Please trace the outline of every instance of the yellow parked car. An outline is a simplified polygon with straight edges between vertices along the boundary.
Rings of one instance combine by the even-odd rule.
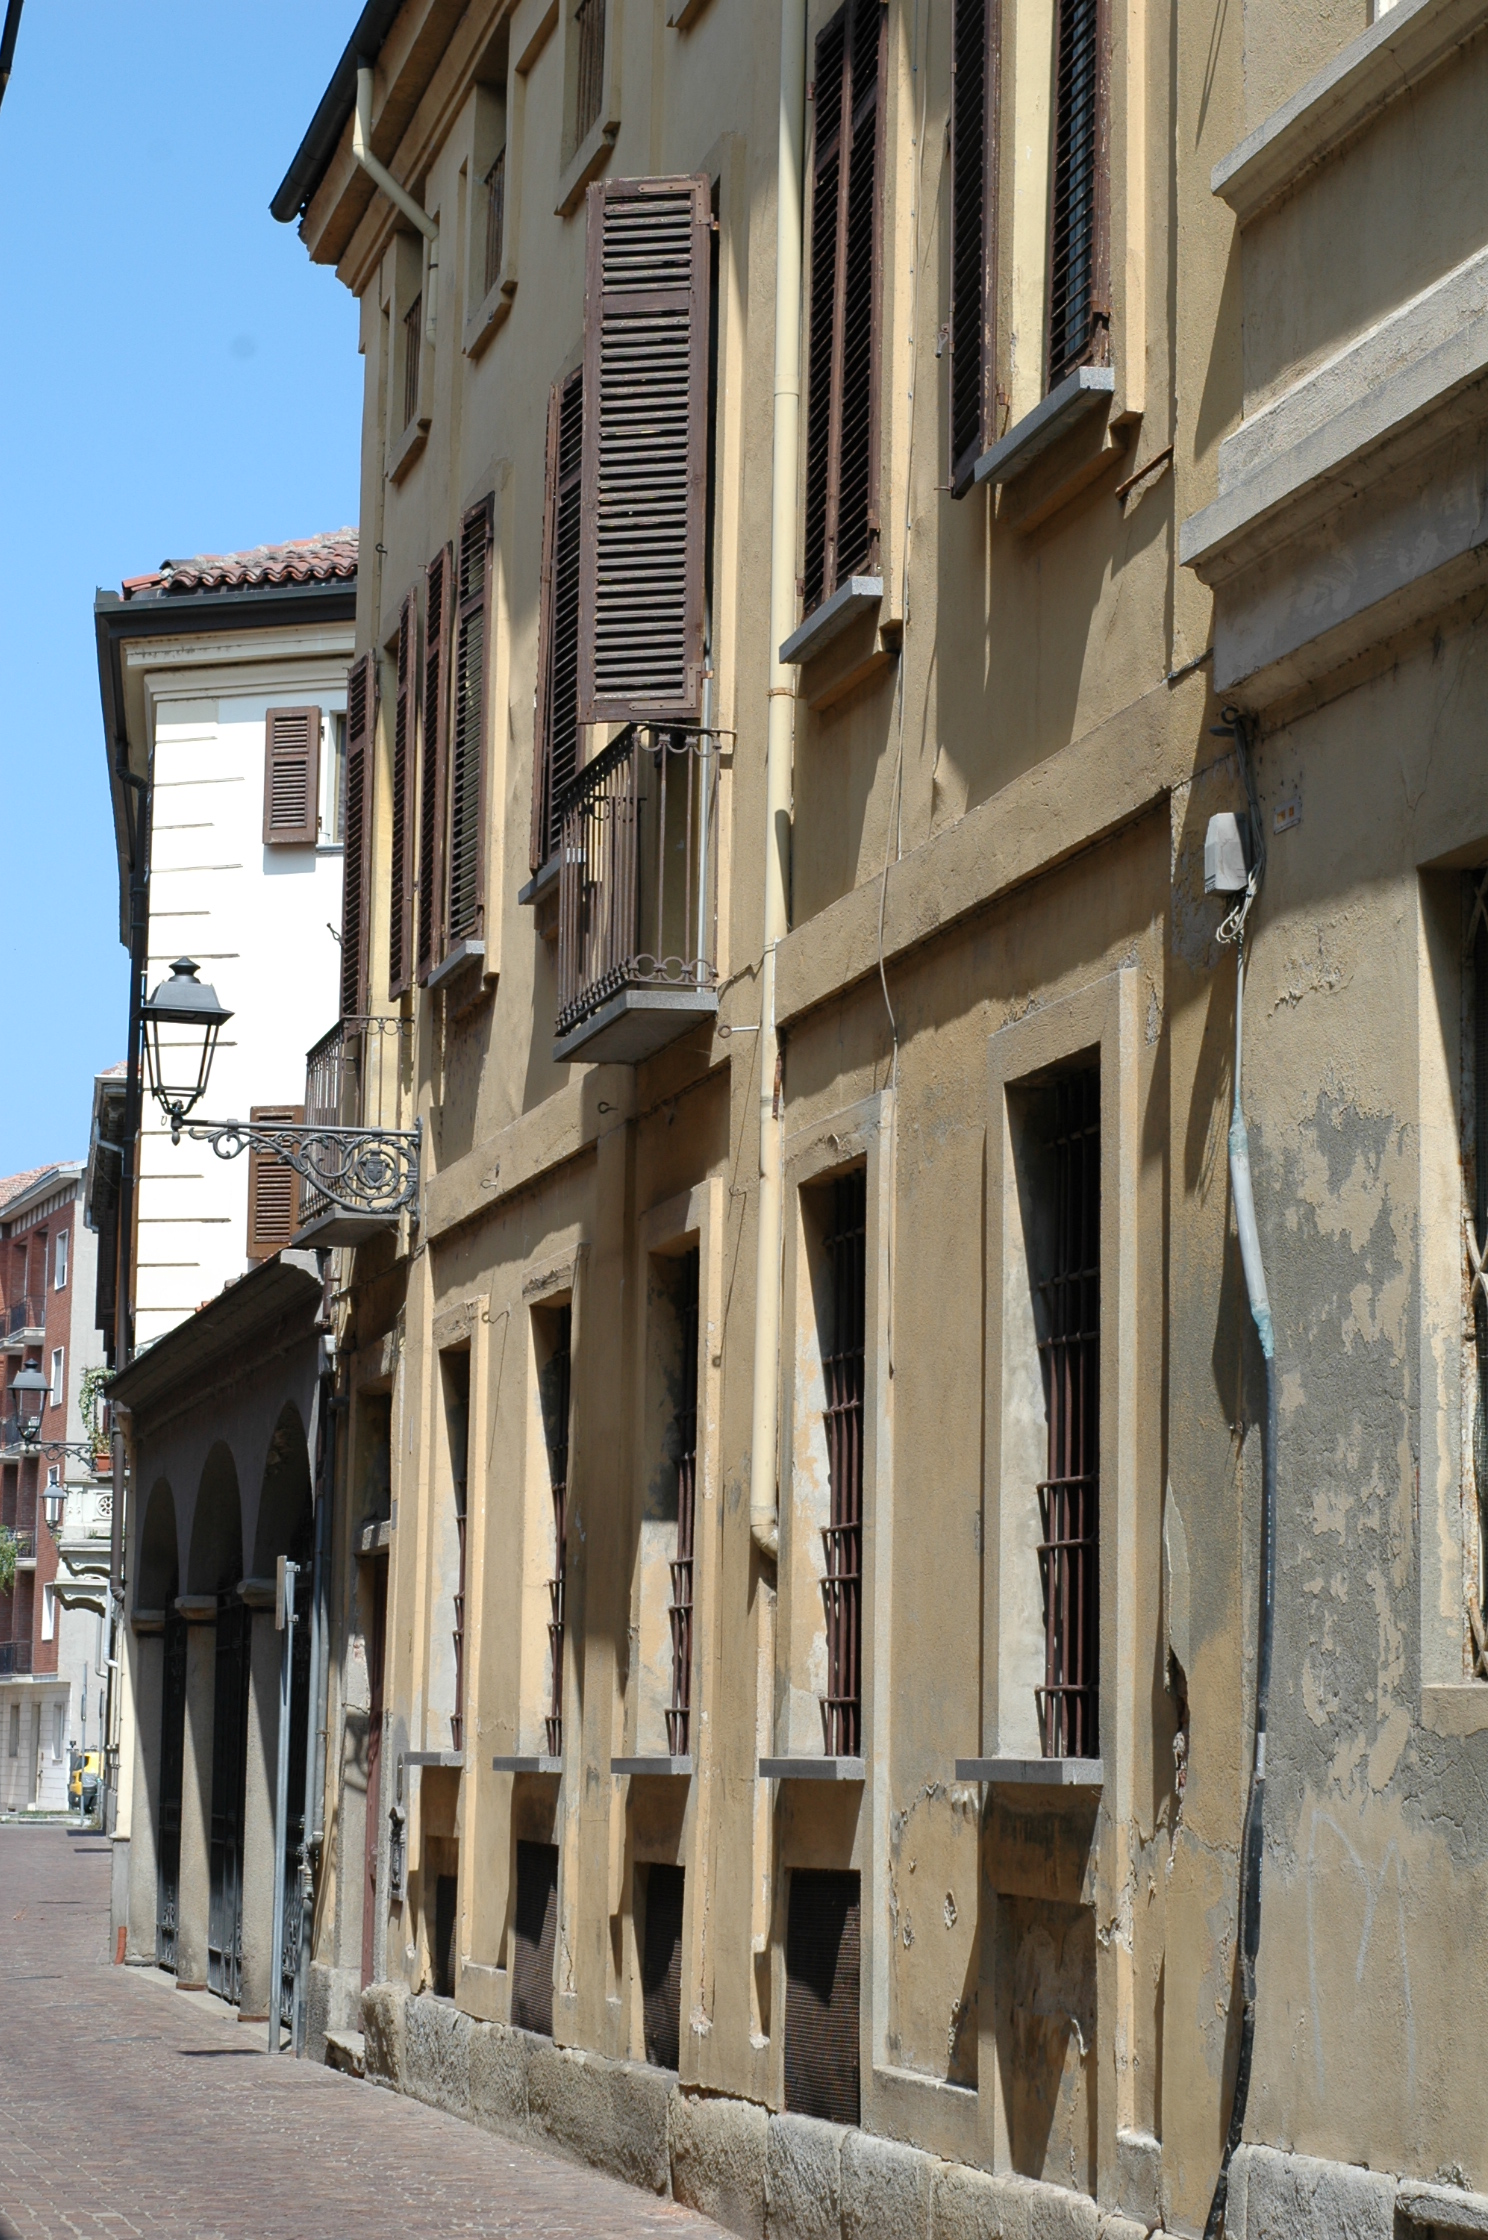
[[[94,1751],[83,1753],[74,1751],[69,1783],[69,1798],[73,1807],[90,1814],[96,1809],[101,1769],[101,1753]]]

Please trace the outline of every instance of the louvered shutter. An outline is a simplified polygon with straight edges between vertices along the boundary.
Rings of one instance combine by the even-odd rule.
[[[270,1151],[249,1147],[247,1257],[261,1261],[288,1246],[298,1227],[300,1177],[279,1157]],[[251,1106],[249,1124],[268,1127],[304,1123],[304,1106]]]
[[[493,549],[494,499],[489,497],[467,512],[461,523],[457,565],[458,605],[452,670],[448,775],[448,873],[445,885],[445,947],[480,935],[484,921],[485,881],[486,700]]]
[[[962,497],[971,486],[975,463],[995,438],[994,415],[995,251],[994,184],[1000,20],[998,0],[954,0],[952,38],[951,163],[951,297],[949,327],[950,481],[953,495]]]
[[[418,845],[417,972],[420,984],[425,983],[443,948],[443,922],[440,908],[444,855],[445,787],[449,610],[454,561],[453,546],[448,544],[427,566],[425,638],[422,672],[420,815]]]
[[[377,693],[376,656],[369,651],[356,662],[348,673],[341,960],[341,1016],[364,1016],[366,971],[369,945],[373,789],[372,762]]]
[[[886,11],[881,0],[847,0],[817,38],[808,344],[808,394],[803,586],[805,612],[810,613],[851,574],[874,568],[879,556],[878,454],[880,446],[882,125]]]
[[[265,763],[263,841],[271,845],[313,845],[318,837],[318,792],[321,712],[318,706],[270,709],[265,718]]]
[[[578,708],[578,723],[633,721],[651,716],[695,722],[701,711],[707,456],[710,188],[705,176],[595,182],[588,190]]]
[[[398,998],[410,984],[413,934],[414,851],[413,846],[413,799],[417,688],[417,600],[412,590],[405,597],[400,611],[396,663],[396,692],[391,783],[391,865],[388,962],[390,999]]]
[[[1106,52],[1108,41],[1104,0],[1059,0],[1055,58],[1053,174],[1051,184],[1047,384],[1051,389],[1078,364],[1104,361],[1109,346],[1109,304],[1107,298],[1107,132]]]
[[[857,2125],[860,2111],[860,1894],[858,1873],[796,1869],[791,1874],[787,1917],[784,2052],[785,2109],[840,2124]]]
[[[554,385],[549,404],[536,742],[535,747],[531,867],[535,875],[557,850],[559,836],[552,805],[578,767],[578,674],[584,406],[582,369]]]

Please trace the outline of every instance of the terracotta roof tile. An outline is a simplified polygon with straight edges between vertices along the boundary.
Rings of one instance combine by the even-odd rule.
[[[122,589],[125,599],[147,595],[178,595],[316,581],[354,581],[357,573],[358,531],[353,526],[299,540],[265,545],[232,554],[203,554],[189,558],[163,561],[156,572],[123,580]]]

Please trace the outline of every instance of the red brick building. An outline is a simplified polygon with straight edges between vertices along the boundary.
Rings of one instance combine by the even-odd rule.
[[[60,1535],[46,1524],[45,1499],[49,1485],[65,1493],[71,1469],[62,1455],[24,1451],[12,1386],[21,1369],[37,1369],[49,1382],[38,1439],[42,1442],[78,1439],[82,1429],[76,1401],[92,1319],[91,1287],[81,1260],[91,1261],[91,1237],[81,1228],[81,1164],[67,1161],[0,1180],[0,1349],[3,1353],[4,1398],[0,1402],[0,1524],[15,1540],[14,1584],[0,1595],[0,1809],[50,1808],[65,1803],[69,1752],[82,1713],[86,1662],[68,1653],[69,1621],[56,1596]]]

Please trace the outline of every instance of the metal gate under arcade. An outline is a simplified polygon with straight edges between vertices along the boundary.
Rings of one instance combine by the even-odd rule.
[[[312,1612],[308,1596],[294,1632],[291,1681],[290,1730],[286,1822],[284,1837],[284,1900],[280,2006],[281,2026],[295,2030],[295,1996],[304,1927],[305,1887],[301,1879],[305,1834],[304,1814],[310,1679]],[[302,1558],[300,1578],[310,1580],[309,1558]]]
[[[164,1622],[158,1829],[156,1959],[161,1968],[174,1973],[176,1968],[188,1628],[185,1619],[172,1608]]]
[[[223,1597],[219,1604],[216,1632],[208,1933],[208,1989],[233,2004],[239,2000],[242,1945],[242,1903],[247,1729],[251,1675],[252,1611],[235,1598]]]

